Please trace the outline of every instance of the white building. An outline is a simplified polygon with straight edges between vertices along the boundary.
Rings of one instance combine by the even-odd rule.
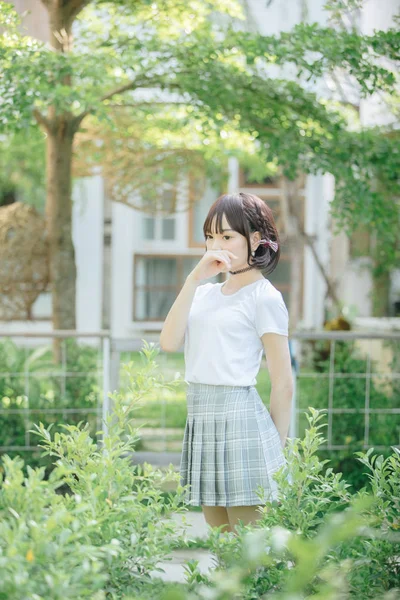
[[[186,212],[179,212],[168,217],[152,216],[122,204],[111,202],[105,191],[105,183],[100,174],[76,182],[73,192],[74,204],[73,229],[77,266],[77,326],[79,331],[94,331],[110,327],[113,336],[120,338],[144,338],[157,341],[164,320],[186,277],[203,255],[205,246],[202,231],[203,221],[211,204],[224,191],[208,187],[204,195]],[[361,267],[369,261],[368,257],[356,258],[352,257],[352,241],[343,234],[333,238],[329,207],[334,191],[333,177],[327,175],[305,177],[301,195],[306,232],[314,237],[318,255],[328,273],[336,282],[338,295],[357,315],[360,321],[371,316],[371,275]],[[269,279],[281,290],[292,316],[291,327],[322,328],[326,296],[326,285],[309,248],[304,247],[294,268],[300,270],[300,289],[293,290],[292,262],[288,248],[284,244],[280,263]],[[301,20],[324,22],[323,0],[247,0],[249,27],[265,34],[271,34],[290,29]],[[273,181],[251,182],[246,179],[246,174],[234,158],[229,161],[229,178],[228,191],[250,191],[266,200],[273,209],[279,212],[280,184]],[[361,29],[366,32],[389,26],[400,4],[399,0],[369,0],[359,18]],[[43,331],[50,329],[50,292],[39,297],[34,307],[35,321],[0,323],[1,329],[9,331],[34,329]],[[379,102],[374,98],[359,101],[362,120],[366,125],[386,117]],[[400,300],[400,276],[396,271],[392,280],[391,301]],[[36,14],[31,16],[30,27],[46,32],[45,21]],[[191,185],[187,182],[181,188],[178,206],[186,204]],[[25,0],[15,0],[16,7],[21,11],[27,6]],[[34,11],[44,10],[38,0]]]

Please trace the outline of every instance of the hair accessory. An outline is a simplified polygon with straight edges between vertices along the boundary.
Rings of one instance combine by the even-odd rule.
[[[262,245],[266,247],[270,246],[276,253],[278,249],[278,243],[275,241],[274,241],[267,239],[263,239],[261,240],[260,241],[260,245]]]

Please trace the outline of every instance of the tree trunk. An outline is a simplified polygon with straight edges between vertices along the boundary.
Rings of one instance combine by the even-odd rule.
[[[53,329],[76,329],[75,307],[76,289],[76,276],[75,253],[72,238],[72,219],[71,176],[72,148],[74,133],[72,121],[68,121],[65,116],[54,118],[47,136],[47,187],[46,210],[47,229],[49,238],[50,262],[50,272],[52,295],[52,317]],[[54,342],[54,358],[57,363],[60,359],[60,343]]]
[[[46,213],[47,229],[49,240],[50,264],[50,275],[52,295],[52,321],[53,329],[76,329],[76,276],[75,253],[72,238],[72,200],[71,196],[72,176],[72,152],[73,140],[79,124],[70,112],[57,113],[55,106],[49,106],[47,119],[37,114],[36,117],[47,133],[46,159],[47,182]],[[41,0],[49,13],[49,43],[55,53],[69,53],[72,48],[72,23],[81,10],[88,4],[90,0],[69,0],[61,2],[57,0]],[[61,340],[55,339],[53,343],[53,359],[58,364],[61,359]],[[60,82],[65,86],[72,86],[71,74],[60,77]]]

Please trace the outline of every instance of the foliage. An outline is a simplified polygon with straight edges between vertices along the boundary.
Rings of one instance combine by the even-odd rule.
[[[332,445],[345,447],[340,449],[319,449],[320,458],[329,459],[334,471],[342,473],[346,480],[356,489],[362,487],[366,471],[364,466],[354,459],[354,452],[364,448],[366,415],[364,415],[366,391],[368,387],[369,407],[373,409],[392,409],[396,407],[397,387],[396,379],[391,379],[391,373],[397,373],[394,363],[385,376],[377,376],[378,369],[376,361],[370,360],[370,377],[366,376],[368,359],[353,341],[335,341],[334,358],[334,378],[330,379],[331,342],[317,341],[303,344],[304,362],[301,375],[298,380],[297,393],[299,408],[306,409],[310,404],[317,409],[327,409],[331,392],[333,408],[344,412],[332,413],[330,424],[331,430],[330,440]],[[399,421],[395,414],[385,413],[378,414],[371,412],[368,417],[368,445],[384,447],[383,455],[387,457],[391,445],[398,439]],[[300,414],[299,423],[299,435],[303,435],[303,431],[306,426],[304,415]],[[393,357],[398,353],[398,343],[393,343]],[[385,370],[381,365],[380,370]]]
[[[197,600],[201,598],[255,600],[262,597],[280,600],[304,597],[333,600],[352,598],[394,600],[398,591],[400,540],[400,452],[396,447],[391,457],[374,456],[372,450],[356,454],[369,473],[371,495],[364,488],[352,495],[346,482],[316,456],[324,440],[319,432],[323,412],[310,407],[307,416],[309,424],[303,439],[291,438],[285,449],[286,463],[274,476],[280,493],[276,500],[263,502],[263,493],[260,488],[261,519],[254,525],[239,524],[235,533],[221,533],[220,528],[212,528],[208,544],[218,560],[216,569],[205,575],[199,572],[197,561],[188,561],[186,568],[187,584],[170,587],[149,576],[160,561],[181,542],[173,521],[167,519],[171,512],[185,512],[183,490],[171,465],[165,474],[147,465],[133,469],[131,460],[141,431],[134,427],[134,413],[153,389],[176,389],[182,380],[165,381],[155,360],[158,350],[147,343],[140,355],[143,369],[133,370],[133,362],[125,368],[130,384],[126,393],[112,393],[114,410],[104,424],[102,444],[96,444],[86,424],[66,425],[52,436],[51,428],[39,423],[34,429],[46,454],[54,460],[54,469],[46,481],[43,469],[28,469],[25,477],[21,458],[2,457],[0,483],[0,600],[18,600],[22,597],[51,600],[65,598],[120,599]],[[178,482],[176,495],[167,494],[160,489],[168,481]]]
[[[213,528],[210,537],[210,547],[216,556],[218,568],[207,577],[200,573],[194,560],[186,566],[187,580],[192,590],[191,596],[180,595],[184,598],[210,598],[221,600],[236,597],[246,600],[255,600],[262,597],[283,600],[294,598],[336,599],[357,598],[395,598],[398,592],[399,572],[398,556],[400,551],[400,451],[394,447],[392,455],[386,459],[372,455],[373,449],[356,454],[369,470],[372,483],[372,494],[364,488],[352,496],[348,491],[348,486],[341,478],[341,474],[334,475],[331,468],[322,473],[323,463],[317,457],[316,452],[323,439],[317,432],[323,425],[316,425],[322,417],[321,412],[310,408],[311,416],[307,415],[310,427],[303,439],[291,439],[285,450],[288,461],[274,476],[279,485],[280,493],[276,501],[263,503],[260,518],[256,525],[238,525],[235,533],[221,533],[219,528]]]
[[[327,2],[328,27],[302,22],[291,31],[269,37],[248,31],[240,4],[232,0],[140,2],[94,0],[77,4],[76,20],[69,22],[65,8],[66,29],[72,28],[74,44],[65,38],[63,52],[55,52],[45,44],[18,34],[18,19],[10,4],[2,3],[0,18],[5,30],[0,42],[1,90],[4,99],[0,109],[0,122],[8,132],[31,125],[34,120],[43,125],[48,106],[52,106],[56,115],[70,117],[77,132],[84,118],[92,116],[87,132],[81,129],[82,157],[89,138],[99,134],[99,148],[90,148],[90,156],[83,166],[106,165],[112,174],[106,143],[110,136],[115,149],[119,136],[122,145],[129,127],[132,145],[125,153],[119,148],[115,174],[126,173],[126,163],[132,155],[138,171],[158,153],[165,162],[169,178],[174,180],[179,169],[187,170],[191,159],[198,172],[202,163],[215,175],[226,162],[226,157],[235,153],[257,171],[278,169],[291,178],[301,173],[329,172],[335,176],[336,190],[332,208],[339,228],[350,232],[362,223],[372,226],[383,243],[378,246],[374,268],[390,270],[398,261],[398,174],[399,167],[398,134],[392,126],[363,128],[355,112],[341,106],[346,99],[324,98],[316,92],[323,77],[328,79],[339,92],[341,79],[349,80],[359,98],[379,93],[392,107],[398,101],[399,34],[395,27],[368,35],[359,34],[354,26],[346,30],[340,24],[341,12],[355,8],[354,1]],[[164,168],[156,168],[154,159],[152,176],[138,179],[149,208],[154,206],[154,181],[161,183],[165,177]],[[126,198],[133,185],[123,176],[119,184],[113,181],[115,198]],[[142,94],[144,88],[153,92],[149,95]]]
[[[98,349],[87,346],[83,347],[72,339],[66,339],[63,343],[63,365],[53,365],[50,346],[44,345],[32,350],[20,347],[9,339],[5,339],[0,345],[0,420],[0,446],[36,446],[29,431],[34,421],[42,421],[45,426],[52,424],[59,431],[58,423],[62,420],[71,424],[77,424],[84,416],[93,435],[98,427],[98,415],[101,408],[101,383],[99,379],[101,368]],[[48,460],[39,457],[37,451],[27,451],[27,461],[32,466],[37,463],[48,465]]]
[[[33,126],[28,129],[0,136],[0,207],[2,198],[13,193],[19,201],[32,205],[42,213],[44,212],[45,196],[45,139],[43,134],[37,127]]]
[[[396,374],[395,369],[386,373],[386,377],[382,377],[385,373],[385,366],[372,359],[359,348],[356,341],[335,341],[333,346],[333,342],[317,341],[311,344],[309,356],[304,365],[305,369],[309,368],[316,372],[318,385],[314,386],[312,394],[312,404],[316,408],[327,408],[330,389],[332,394],[332,406],[336,409],[352,409],[352,413],[338,413],[332,417],[333,422],[331,444],[336,445],[347,445],[349,449],[359,449],[365,441],[365,398],[367,392],[369,399],[369,408],[392,409],[396,407],[396,380],[390,378],[390,373]],[[389,447],[398,437],[398,424],[392,415],[378,415],[370,414],[369,419],[369,436],[368,443]],[[329,376],[331,368],[331,353],[334,353],[334,368],[332,382]],[[311,401],[308,397],[307,402]]]
[[[177,536],[173,523],[166,518],[171,511],[180,512],[182,497],[162,494],[159,486],[178,477],[171,466],[164,474],[148,465],[134,469],[131,462],[139,434],[132,424],[133,411],[148,387],[172,387],[174,383],[166,383],[154,370],[154,349],[146,345],[141,356],[147,361],[139,375],[132,379],[128,398],[113,393],[114,411],[106,420],[107,434],[99,447],[90,435],[88,424],[64,425],[62,433],[50,434],[51,426],[47,428],[41,423],[33,430],[39,437],[45,452],[56,460],[48,481],[44,480],[44,469],[28,469],[27,478],[23,474],[23,461],[19,458],[3,457],[3,472],[0,493],[0,561],[2,576],[0,583],[0,599],[18,600],[22,597],[54,599],[69,598],[116,598],[140,588],[149,578],[149,573],[165,555]],[[57,493],[61,487],[66,488],[63,494]]]

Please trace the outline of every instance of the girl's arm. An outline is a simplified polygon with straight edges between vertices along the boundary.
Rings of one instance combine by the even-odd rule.
[[[281,438],[282,447],[284,447],[289,429],[291,416],[293,389],[293,381],[290,354],[288,340],[287,336],[274,333],[264,333],[261,338],[264,347],[271,384],[270,409],[269,411]]]
[[[185,283],[170,310],[164,323],[160,336],[159,342],[162,350],[169,352],[174,352],[178,350],[183,343],[189,314],[196,290],[203,280],[210,278],[221,272],[228,272],[231,267],[231,257],[239,258],[230,251],[206,251],[202,258],[186,279]]]
[[[185,283],[170,310],[164,322],[159,341],[161,349],[167,352],[174,352],[178,350],[182,344],[184,339],[187,322],[190,310],[196,290],[200,282],[189,275],[186,279]]]

